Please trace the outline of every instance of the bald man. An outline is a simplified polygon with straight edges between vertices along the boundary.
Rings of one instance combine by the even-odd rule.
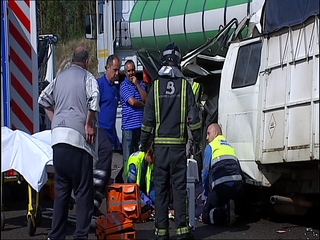
[[[74,232],[74,239],[88,239],[88,235],[90,227],[93,211],[93,170],[93,158],[97,159],[97,154],[95,151],[97,128],[97,113],[100,110],[99,103],[100,96],[98,84],[94,76],[87,70],[89,56],[88,52],[83,46],[79,46],[74,50],[72,58],[72,65],[68,68],[62,71],[41,93],[38,100],[39,104],[44,107],[46,113],[51,121],[51,139],[53,151],[54,179],[55,196],[53,209],[52,228],[47,239],[65,239],[67,225],[69,201],[73,190],[77,206],[76,219],[76,228]]]
[[[206,139],[208,143],[204,152],[204,159],[202,173],[202,182],[204,189],[204,194],[206,198],[206,202],[202,214],[202,222],[206,224],[214,224],[230,226],[234,224],[236,219],[234,210],[235,206],[235,201],[238,201],[242,194],[243,190],[241,171],[240,165],[234,149],[222,134],[221,128],[218,124],[214,123],[208,126]]]

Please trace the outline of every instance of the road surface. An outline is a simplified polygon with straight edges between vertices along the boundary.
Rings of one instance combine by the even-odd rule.
[[[319,213],[319,209],[316,209],[317,212],[309,212],[306,217],[282,217],[277,215],[265,213],[261,214],[255,211],[251,211],[238,217],[235,225],[231,227],[226,227],[206,225],[196,221],[195,239],[319,239],[319,230],[320,224]],[[1,233],[1,239],[46,239],[51,227],[51,219],[42,218],[41,225],[37,227],[34,236],[28,236],[27,217],[27,198],[23,199],[15,199],[4,204],[5,224],[4,230]],[[144,223],[135,223],[134,228],[136,232],[137,239],[154,239],[154,221],[149,221]],[[113,158],[112,171],[112,178],[115,178],[121,167],[122,159],[121,155],[115,153]],[[66,239],[73,239],[74,223],[70,222],[68,226]],[[170,235],[174,237],[174,221],[170,220]],[[97,239],[95,235],[95,229],[92,228],[88,239]],[[75,208],[70,212],[70,216],[74,216],[76,209],[76,204]],[[101,207],[102,212],[106,209],[104,201]],[[51,212],[42,212],[46,216],[50,216]],[[50,202],[43,201],[43,204],[50,204]]]

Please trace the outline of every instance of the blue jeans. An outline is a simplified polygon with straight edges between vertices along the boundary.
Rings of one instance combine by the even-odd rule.
[[[138,129],[126,130],[122,130],[122,141],[123,159],[123,165],[125,170],[125,166],[126,162],[131,154],[134,152],[138,151],[140,149],[138,149],[140,141],[141,130],[140,128]]]

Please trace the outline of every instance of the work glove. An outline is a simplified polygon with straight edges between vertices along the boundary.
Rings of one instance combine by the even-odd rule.
[[[152,201],[151,200],[148,196],[144,195],[143,197],[143,201],[148,205],[151,206],[152,205]]]
[[[139,150],[143,152],[147,152],[146,146],[144,144],[140,143],[138,149],[139,147]]]
[[[195,143],[200,143],[201,139],[201,133],[200,129],[196,129],[198,130],[193,130],[192,133],[194,143],[197,144]]]
[[[197,142],[194,142],[193,145],[193,155],[195,156],[201,153],[202,151],[201,144]]]

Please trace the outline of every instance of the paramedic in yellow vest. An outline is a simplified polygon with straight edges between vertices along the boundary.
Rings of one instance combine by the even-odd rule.
[[[205,149],[204,154],[204,158],[202,174],[202,181],[204,189],[204,194],[206,198],[206,202],[202,214],[202,222],[206,224],[214,224],[232,226],[235,222],[236,218],[234,210],[235,210],[235,202],[238,202],[241,198],[243,190],[241,168],[234,149],[222,134],[221,128],[218,124],[214,123],[208,126],[206,139],[209,143]]]
[[[126,162],[125,172],[126,182],[129,183],[135,183],[139,186],[141,199],[148,205],[153,207],[155,199],[155,191],[153,181],[153,150],[151,147],[146,153],[141,151],[137,151],[131,154]]]

